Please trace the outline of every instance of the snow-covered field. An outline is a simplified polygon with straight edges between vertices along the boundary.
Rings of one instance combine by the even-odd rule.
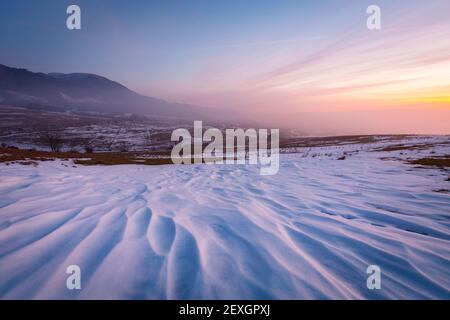
[[[76,167],[60,161],[40,163],[37,167],[0,164],[0,298],[42,299],[52,298],[149,299],[239,299],[414,298],[450,298],[450,193],[432,191],[439,189],[449,189],[448,172],[437,169],[418,169],[399,160],[380,160],[400,153],[368,152],[357,146],[351,146],[357,152],[340,161],[330,154],[342,153],[343,146],[333,148],[308,150],[308,154],[282,154],[279,174],[272,176],[260,176],[258,167],[246,165],[195,165]],[[66,268],[70,265],[79,265],[82,273],[82,290],[66,289]],[[369,290],[366,285],[366,267],[377,264],[382,270],[380,290]],[[450,153],[448,147],[436,151],[443,154]]]

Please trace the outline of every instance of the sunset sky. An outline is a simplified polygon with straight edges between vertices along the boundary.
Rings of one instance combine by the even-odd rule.
[[[0,3],[0,63],[42,72],[86,72],[99,74],[115,80],[142,94],[209,107],[241,111],[271,117],[276,112],[277,116],[307,113],[372,112],[417,110],[437,121],[445,133],[445,120],[450,124],[450,0],[417,0],[387,1],[375,0],[283,1],[250,0],[244,1],[88,1],[22,1]],[[66,7],[73,3],[80,5],[82,12],[82,31],[70,31],[65,28]],[[382,30],[371,31],[366,28],[367,8],[371,3],[381,6]],[[420,122],[421,115],[412,117]]]

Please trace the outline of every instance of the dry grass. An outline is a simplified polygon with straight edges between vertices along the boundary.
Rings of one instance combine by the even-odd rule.
[[[37,165],[39,161],[53,161],[56,159],[67,160],[72,159],[76,165],[113,165],[130,164],[153,165],[173,164],[169,153],[155,152],[130,152],[116,153],[112,152],[94,153],[62,152],[54,152],[30,150],[24,150],[13,147],[1,148],[0,146],[0,163],[4,163],[8,164],[13,163],[17,163],[25,165]],[[202,159],[202,163],[213,163],[222,159],[223,158],[206,158]],[[191,163],[194,163],[194,159],[191,157]]]
[[[407,145],[401,144],[399,145],[394,145],[385,147],[378,149],[374,149],[374,151],[383,151],[388,152],[392,151],[419,150],[425,150],[436,146],[436,144],[427,144]]]
[[[401,141],[409,137],[413,137],[410,135],[348,135],[346,136],[316,137],[305,137],[282,139],[280,142],[280,148],[304,148],[319,147],[338,146],[358,144],[368,144],[377,142],[381,141],[390,142],[394,142]]]
[[[374,136],[363,135],[359,136],[345,136],[323,137],[309,137],[295,138],[283,139],[280,143],[280,148],[299,148],[322,147],[339,145],[352,144],[362,144],[375,142],[376,140]]]
[[[433,166],[432,167],[446,168],[450,167],[450,155],[444,155],[446,156],[433,157],[429,157],[418,159],[412,160],[408,160],[407,162],[414,165],[419,165],[427,167]]]
[[[144,153],[89,153],[91,154],[72,152],[53,152],[30,150],[26,150],[14,148],[0,148],[0,162],[7,163],[35,164],[38,161],[53,161],[56,159],[66,160],[73,159],[75,164],[84,165],[108,165],[131,164],[156,165],[169,164],[173,163],[172,162],[169,156],[152,157],[148,157],[148,154]]]

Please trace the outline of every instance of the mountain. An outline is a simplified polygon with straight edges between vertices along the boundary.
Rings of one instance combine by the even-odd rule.
[[[79,73],[64,74],[60,73],[36,73],[23,69],[13,68],[0,64],[0,104],[24,107],[65,111],[67,110],[91,112],[112,113],[133,113],[158,117],[193,118],[200,115],[205,116],[205,109],[197,106],[169,102],[159,99],[141,95],[116,82],[95,74]]]

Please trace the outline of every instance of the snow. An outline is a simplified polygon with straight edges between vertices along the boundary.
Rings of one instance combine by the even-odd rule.
[[[135,165],[82,167],[63,166],[59,161],[40,163],[37,167],[0,164],[0,298],[41,299],[367,299],[450,299],[450,195],[432,190],[448,187],[448,172],[436,169],[418,169],[399,160],[383,160],[379,158],[400,154],[367,151],[361,146],[351,146],[350,155],[343,161],[336,160],[345,147],[310,148],[303,154],[282,154],[279,173],[274,176],[259,176],[259,167],[246,165],[177,165],[151,166]],[[82,274],[82,290],[66,289],[66,267],[79,264]],[[369,290],[366,285],[368,265],[378,265],[382,272],[382,290]],[[448,147],[439,147],[438,153],[449,153]]]

